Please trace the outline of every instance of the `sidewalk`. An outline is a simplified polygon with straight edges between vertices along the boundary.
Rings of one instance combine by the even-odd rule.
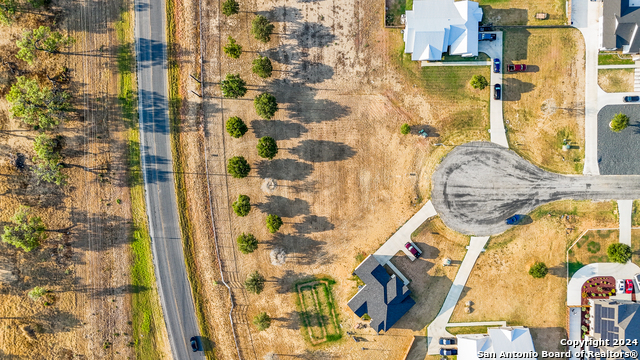
[[[633,200],[618,200],[619,228],[619,242],[631,246],[632,211],[633,205]]]
[[[464,258],[442,307],[433,322],[429,324],[427,332],[428,336],[427,340],[428,344],[428,355],[437,355],[439,351],[438,339],[442,337],[452,337],[452,335],[446,331],[446,327],[462,292],[478,257],[483,250],[489,238],[490,237],[471,237],[467,253]]]

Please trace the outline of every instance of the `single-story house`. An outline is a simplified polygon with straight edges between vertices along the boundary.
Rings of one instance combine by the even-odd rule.
[[[607,0],[603,2],[603,15],[600,22],[602,27],[601,30],[601,50],[620,50],[626,54],[636,54],[640,52],[640,34],[638,34],[638,27],[640,23],[640,1],[636,0]]]
[[[442,59],[442,54],[448,51],[450,55],[458,55],[469,57],[478,56],[478,28],[483,16],[483,12],[477,2],[469,1],[439,0],[415,0],[413,4],[413,9],[406,11],[406,26],[404,31],[405,53],[411,53],[412,60],[419,61],[438,61]]]
[[[623,300],[599,299],[590,299],[590,312],[589,317],[591,324],[589,331],[589,335],[584,338],[609,340],[610,346],[601,346],[597,348],[590,346],[584,350],[595,352],[605,352],[609,351],[616,352],[623,352],[640,351],[640,346],[632,342],[621,345],[614,346],[614,342],[620,339],[640,339],[640,304],[631,301]],[[596,359],[587,357],[587,360]]]
[[[394,275],[389,275],[383,266],[374,257],[370,255],[354,270],[354,274],[358,276],[365,284],[349,301],[348,305],[357,316],[361,317],[367,313],[371,319],[370,326],[378,332],[381,330],[388,331],[416,302],[409,296],[411,292],[401,279]]]
[[[532,354],[530,357],[522,357],[525,359],[535,359],[535,350],[531,334],[528,328],[520,326],[514,326],[510,327],[488,328],[488,334],[471,334],[457,335],[458,349],[458,359],[475,360],[480,359],[479,354],[487,355],[482,358],[487,358],[494,354],[499,355],[504,352],[518,352]]]

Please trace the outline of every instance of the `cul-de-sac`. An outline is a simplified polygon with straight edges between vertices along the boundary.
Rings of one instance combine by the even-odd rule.
[[[447,360],[508,359],[633,360],[640,355],[640,0],[0,0],[0,347],[0,360],[161,360],[325,360]]]

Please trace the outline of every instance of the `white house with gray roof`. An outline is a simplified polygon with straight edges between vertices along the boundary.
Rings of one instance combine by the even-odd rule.
[[[457,335],[458,349],[458,359],[473,360],[480,360],[479,353],[500,355],[504,352],[509,353],[517,352],[534,354],[535,350],[531,334],[528,328],[520,326],[507,327],[489,328],[487,334],[471,334]],[[534,356],[521,358],[528,359],[534,359]]]
[[[458,55],[469,57],[478,56],[478,26],[484,14],[477,2],[469,1],[439,0],[415,0],[413,4],[413,10],[406,11],[406,26],[404,31],[405,53],[412,53],[412,60],[419,61],[438,61],[442,59],[442,54],[448,51],[450,55]]]

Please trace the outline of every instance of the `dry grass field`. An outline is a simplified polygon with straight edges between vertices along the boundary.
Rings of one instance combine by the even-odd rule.
[[[571,276],[583,265],[594,263],[610,262],[607,255],[607,249],[609,245],[618,242],[619,238],[619,230],[593,230],[588,232],[568,251],[569,257],[569,276]]]
[[[567,22],[566,5],[566,0],[542,0],[538,1],[518,0],[480,0],[479,2],[484,12],[483,23],[492,23],[495,25],[565,25]],[[535,19],[537,13],[544,13],[548,14],[548,18],[544,20]]]
[[[54,1],[41,9],[25,9],[10,27],[3,25],[0,46],[3,66],[0,70],[0,145],[3,155],[0,161],[0,191],[2,195],[0,222],[4,225],[8,223],[18,205],[30,205],[33,213],[42,218],[49,235],[40,247],[27,253],[0,242],[0,359],[86,359],[163,358],[164,345],[155,336],[162,333],[162,327],[156,325],[161,316],[151,304],[132,310],[132,299],[151,300],[153,279],[132,280],[130,268],[133,261],[131,249],[132,225],[129,168],[129,131],[131,119],[123,116],[118,98],[122,84],[116,59],[120,45],[115,27],[133,3],[127,1],[74,2]],[[53,82],[46,78],[61,79],[56,86],[71,93],[74,110],[68,114],[68,120],[47,133],[62,140],[63,174],[68,175],[68,185],[64,187],[38,181],[33,172],[33,139],[40,133],[10,117],[5,96],[18,75],[37,79],[42,86],[52,86]],[[14,57],[18,50],[16,43],[24,29],[33,29],[41,24],[76,38],[75,46],[52,55],[41,53],[32,66]],[[49,289],[48,302],[30,300],[27,294],[35,285]],[[11,160],[23,156],[26,166],[22,171],[16,168]],[[58,77],[67,69],[68,80]],[[145,238],[138,238],[138,242],[149,241]]]
[[[554,172],[578,174],[582,174],[584,156],[584,41],[580,32],[574,29],[510,29],[505,31],[504,64],[523,63],[527,65],[527,72],[504,74],[504,115],[510,147],[520,155],[538,166]],[[572,148],[568,151],[562,151],[563,139],[568,139]]]
[[[560,350],[558,339],[565,338],[566,296],[567,273],[566,262],[566,248],[587,228],[604,228],[617,226],[617,217],[614,212],[614,202],[589,202],[561,201],[540,207],[531,214],[533,222],[527,225],[518,226],[500,235],[490,238],[486,252],[480,255],[463,291],[450,322],[490,321],[505,320],[511,325],[522,325],[531,328],[536,349]],[[528,274],[529,267],[538,261],[544,262],[549,267],[549,273],[544,279],[535,279]],[[473,301],[472,312],[468,314],[464,312],[466,301]]]
[[[630,92],[634,91],[634,69],[600,69],[598,72],[598,85],[606,92],[612,93],[617,92]]]

